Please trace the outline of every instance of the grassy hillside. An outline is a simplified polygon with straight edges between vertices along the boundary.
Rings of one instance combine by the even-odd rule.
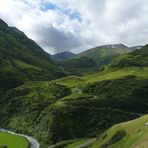
[[[4,91],[11,88],[15,87],[27,81],[40,80],[47,80],[54,79],[60,77],[62,77],[64,74],[60,68],[55,64],[51,61],[49,57],[50,55],[43,51],[44,50],[35,43],[35,42],[28,38],[27,37],[24,33],[13,27],[9,27],[6,23],[1,20],[0,21],[0,83],[0,92]]]
[[[28,141],[24,138],[19,136],[13,135],[8,133],[0,132],[0,148],[28,148],[29,146],[29,145]]]
[[[147,148],[148,144],[148,131],[146,126],[145,125],[145,124],[148,120],[148,115],[144,115],[146,116],[143,116],[134,120],[133,120],[126,122],[115,125],[108,130],[104,133],[97,139],[95,143],[88,147],[93,148],[106,148],[104,147],[117,148],[137,148],[141,147],[143,148]]]

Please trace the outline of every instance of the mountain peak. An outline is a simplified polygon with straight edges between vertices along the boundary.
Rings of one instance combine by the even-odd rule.
[[[128,48],[128,47],[121,43],[117,44],[113,44],[103,45],[99,47],[106,48],[122,48],[120,49]]]
[[[52,58],[55,60],[62,60],[69,59],[75,56],[75,54],[71,52],[67,51],[66,51],[52,55]]]

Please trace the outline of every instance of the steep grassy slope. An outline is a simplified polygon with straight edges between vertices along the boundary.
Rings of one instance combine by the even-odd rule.
[[[148,131],[146,126],[145,125],[145,124],[148,120],[148,115],[146,115],[137,119],[122,123],[115,125],[108,130],[99,137],[95,143],[88,147],[93,148],[103,148],[107,147],[114,148],[134,148],[142,147],[143,148],[147,148],[148,144]]]
[[[0,21],[0,83],[0,91],[3,91],[8,89],[19,85],[29,80],[45,80],[57,78],[63,76],[64,74],[60,68],[53,63],[50,59],[48,54],[41,49],[35,42],[30,39],[28,39],[26,35],[24,33],[13,27],[9,27],[6,23],[1,20]]]
[[[51,135],[53,132],[49,130],[53,130],[53,123],[55,119],[52,109],[53,107],[54,109],[54,103],[58,101],[61,98],[67,95],[71,94],[71,90],[63,85],[59,85],[54,83],[42,82],[30,82],[17,88],[10,90],[6,92],[2,95],[0,97],[1,106],[0,107],[1,112],[0,115],[1,119],[0,123],[0,127],[10,128],[14,130],[19,133],[25,132],[27,134],[36,136],[43,143],[50,143],[51,141]],[[48,128],[50,127],[51,129]]]

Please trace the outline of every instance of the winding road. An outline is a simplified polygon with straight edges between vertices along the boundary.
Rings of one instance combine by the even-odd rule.
[[[85,143],[82,144],[76,147],[77,148],[84,148],[88,146],[93,143],[96,139],[97,138],[94,138],[90,140]]]
[[[0,129],[1,132],[4,132],[9,133],[15,135],[17,135],[25,138],[29,141],[30,147],[31,148],[40,148],[40,146],[37,140],[30,136],[29,136],[22,134],[18,134],[5,129]]]

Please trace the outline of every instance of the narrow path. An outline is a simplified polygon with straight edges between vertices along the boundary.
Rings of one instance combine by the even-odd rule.
[[[85,143],[82,144],[76,147],[77,148],[84,148],[88,146],[96,140],[96,138],[94,138],[90,140]]]
[[[142,142],[138,144],[137,144],[131,148],[148,148],[148,140],[146,140]]]
[[[5,129],[0,129],[1,132],[4,132],[9,133],[15,135],[17,135],[23,137],[27,139],[30,145],[30,148],[39,148],[40,146],[37,140],[30,136],[29,136],[22,134],[18,134]]]

